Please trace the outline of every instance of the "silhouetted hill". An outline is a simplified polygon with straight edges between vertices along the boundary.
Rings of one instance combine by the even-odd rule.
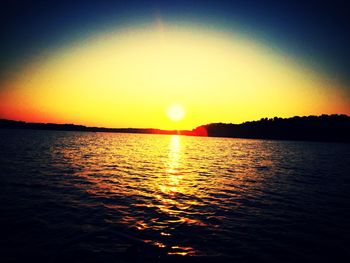
[[[325,141],[346,142],[350,142],[350,117],[346,115],[323,115],[319,116],[307,116],[301,117],[297,116],[290,118],[262,118],[262,120],[245,122],[241,124],[236,124],[214,123],[200,126],[190,131],[184,130],[180,131],[172,130],[148,129],[128,128],[115,128],[89,127],[81,125],[67,124],[37,123],[30,123],[18,121],[0,119],[0,128],[23,129],[52,130],[75,131],[106,132],[133,133],[166,134],[177,134],[193,136],[227,137],[238,138],[267,139],[290,140]]]
[[[295,140],[322,141],[329,141],[350,142],[350,117],[346,115],[323,115],[319,116],[310,116],[300,117],[296,116],[291,118],[264,118],[258,121],[245,122],[241,124],[232,124],[216,123],[200,126],[191,131],[194,135],[221,137],[249,138],[260,139],[272,139]]]
[[[40,123],[30,123],[21,121],[17,121],[2,119],[0,119],[0,128],[21,129],[47,130],[68,131],[78,131],[101,132],[106,132],[129,133],[134,133],[169,134],[177,134],[177,131],[168,130],[164,130],[149,128],[151,129],[143,128],[115,128],[93,127],[89,127],[81,125],[67,124]]]

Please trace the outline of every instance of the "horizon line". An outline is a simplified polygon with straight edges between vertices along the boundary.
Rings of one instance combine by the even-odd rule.
[[[88,126],[84,124],[66,123],[43,122],[30,122],[22,120],[18,120],[10,119],[0,118],[0,121],[6,121],[23,123],[27,124],[56,125],[71,125],[79,127],[89,128],[106,129],[116,129],[125,130],[129,129],[142,130],[155,130],[171,132],[180,131],[192,131],[199,127],[205,126],[213,124],[222,124],[241,125],[245,123],[256,122],[264,120],[268,120],[281,119],[285,120],[295,118],[315,117],[330,116],[341,116],[350,117],[349,115],[341,113],[335,113],[333,114],[308,115],[305,115],[301,116],[297,115],[290,117],[279,117],[275,116],[270,118],[266,117],[263,117],[259,119],[244,121],[240,123],[235,123],[229,122],[231,123],[224,122],[218,121],[220,122],[215,122],[204,124],[202,124],[191,129],[165,129],[157,128],[151,127],[153,128],[137,127],[114,127],[92,126]]]

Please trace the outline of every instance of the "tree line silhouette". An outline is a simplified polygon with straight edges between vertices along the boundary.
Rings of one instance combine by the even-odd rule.
[[[297,116],[290,118],[280,118],[276,117],[272,118],[263,118],[257,121],[251,121],[240,124],[234,124],[216,123],[200,126],[193,130],[193,133],[204,136],[223,137],[248,138],[257,139],[303,140],[314,141],[333,141],[350,142],[350,117],[346,115],[335,115],[307,116],[301,117]]]
[[[346,142],[350,142],[350,116],[334,114],[332,115],[310,116],[301,117],[297,116],[290,118],[281,118],[277,117],[271,118],[263,118],[257,121],[250,121],[239,124],[213,123],[200,126],[192,130],[165,130],[149,128],[115,128],[89,127],[81,125],[67,124],[39,123],[30,123],[19,121],[0,119],[0,128],[21,129],[50,130],[73,131],[108,132],[131,133],[166,134],[177,134],[193,136],[226,137],[239,138],[262,139],[291,140],[323,141]]]

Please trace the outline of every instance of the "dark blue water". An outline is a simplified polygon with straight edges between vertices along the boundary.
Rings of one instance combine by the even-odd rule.
[[[2,129],[0,133],[0,185],[1,215],[0,219],[1,241],[0,262],[7,262],[180,262],[350,262],[350,144],[233,139],[156,135],[10,130]]]

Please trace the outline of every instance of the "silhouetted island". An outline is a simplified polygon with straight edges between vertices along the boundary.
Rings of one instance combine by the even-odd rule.
[[[68,131],[112,132],[123,133],[136,133],[159,134],[176,134],[192,136],[226,137],[235,138],[264,139],[289,140],[323,141],[344,142],[350,142],[350,116],[334,114],[332,115],[310,116],[301,117],[297,116],[290,118],[263,118],[257,121],[250,121],[239,124],[214,123],[200,126],[192,130],[165,130],[150,128],[115,128],[89,127],[81,125],[67,124],[39,123],[30,123],[19,121],[0,119],[0,128],[19,129],[53,130]]]

